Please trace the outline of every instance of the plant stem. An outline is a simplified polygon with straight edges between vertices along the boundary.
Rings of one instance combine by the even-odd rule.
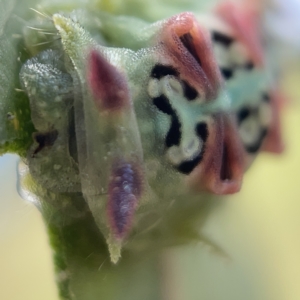
[[[159,257],[157,253],[153,253],[148,255],[137,255],[124,251],[122,258],[117,265],[112,264],[110,260],[105,241],[96,225],[92,216],[89,212],[80,218],[74,218],[66,224],[51,221],[51,218],[46,209],[44,215],[48,229],[51,245],[54,251],[54,262],[56,270],[56,277],[61,299],[66,300],[93,300],[97,299],[114,300],[137,300],[141,299],[146,300],[161,299],[160,275]],[[61,211],[57,210],[55,218],[64,218]]]

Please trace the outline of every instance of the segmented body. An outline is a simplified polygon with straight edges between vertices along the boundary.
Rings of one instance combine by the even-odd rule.
[[[143,223],[142,212],[153,209],[153,203],[160,203],[162,212],[174,199],[197,199],[201,196],[194,192],[207,191],[217,194],[227,194],[237,192],[240,188],[244,173],[259,150],[264,148],[264,144],[273,145],[275,140],[266,143],[268,136],[277,137],[273,128],[277,117],[262,61],[245,40],[240,38],[237,30],[223,20],[206,22],[190,13],[184,13],[151,25],[139,21],[146,26],[142,28],[125,28],[114,16],[100,15],[101,29],[109,39],[110,32],[105,32],[113,24],[122,37],[116,46],[121,47],[126,44],[128,49],[106,47],[99,45],[89,32],[71,18],[56,13],[53,17],[53,23],[61,39],[60,50],[49,50],[28,61],[23,67],[20,74],[21,81],[30,98],[33,122],[38,132],[28,155],[29,168],[34,179],[48,189],[63,192],[81,192],[89,205],[97,224],[112,245],[120,247],[139,219],[139,227]],[[117,261],[120,253],[112,251],[112,261]],[[54,174],[64,179],[58,182]],[[125,36],[136,37],[128,40]]]

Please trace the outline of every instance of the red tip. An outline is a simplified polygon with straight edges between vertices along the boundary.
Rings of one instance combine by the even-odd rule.
[[[100,110],[118,110],[124,108],[130,104],[130,100],[128,87],[126,79],[120,72],[120,71],[106,60],[98,51],[93,49],[90,53],[88,59],[88,66],[87,73],[88,83],[93,94],[95,103]]]

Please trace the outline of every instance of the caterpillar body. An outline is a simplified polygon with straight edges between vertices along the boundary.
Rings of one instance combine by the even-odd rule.
[[[204,18],[196,13],[181,13],[165,20],[150,24],[141,20],[134,20],[140,26],[123,26],[132,23],[129,18],[112,16],[102,12],[94,13],[94,19],[100,22],[81,24],[75,12],[70,15],[53,14],[52,22],[61,40],[58,46],[49,49],[26,61],[20,73],[20,80],[30,99],[32,119],[37,132],[34,136],[34,142],[28,154],[28,164],[31,175],[37,182],[53,192],[70,193],[82,193],[100,229],[108,241],[110,247],[112,260],[116,262],[120,255],[120,249],[129,235],[143,226],[145,212],[156,212],[159,219],[172,201],[201,202],[201,193],[228,194],[238,192],[241,186],[243,175],[259,151],[281,152],[282,148],[279,126],[278,98],[276,91],[265,72],[263,52],[258,35],[254,28],[253,16],[231,4],[219,5],[209,18]],[[97,30],[110,42],[109,47],[91,33]]]

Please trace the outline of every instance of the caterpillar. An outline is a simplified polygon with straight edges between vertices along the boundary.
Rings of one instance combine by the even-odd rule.
[[[32,120],[37,131],[27,157],[29,170],[35,181],[51,191],[65,193],[82,193],[100,229],[108,241],[113,262],[117,262],[123,243],[131,233],[143,224],[142,213],[154,207],[167,207],[171,201],[200,201],[202,192],[217,194],[232,194],[240,190],[244,173],[260,150],[280,152],[282,147],[279,125],[278,101],[276,91],[265,72],[263,52],[258,35],[254,28],[254,17],[230,2],[217,7],[207,19],[196,14],[185,12],[151,24],[142,20],[113,16],[103,12],[91,12],[97,22],[80,23],[80,11],[69,14],[53,14],[51,21],[60,38],[59,44],[40,53],[26,62],[20,71],[20,81],[30,100]],[[106,45],[99,38],[92,35],[97,29],[110,44]]]

